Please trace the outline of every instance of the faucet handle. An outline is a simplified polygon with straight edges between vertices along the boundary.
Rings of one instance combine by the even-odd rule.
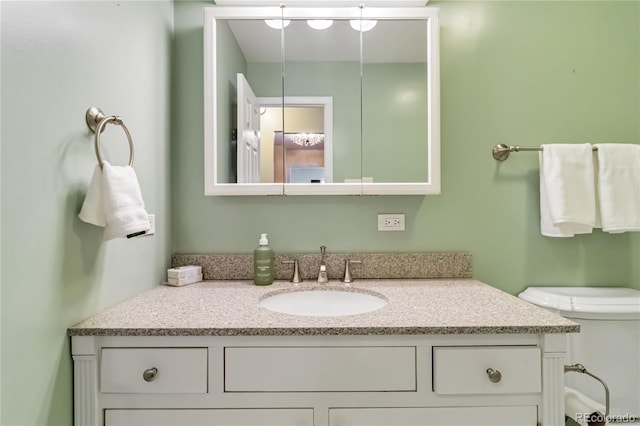
[[[342,282],[347,283],[352,283],[354,280],[350,271],[350,264],[362,264],[362,260],[353,260],[345,259],[345,266],[344,275],[342,281]]]
[[[285,260],[281,262],[284,264],[292,264],[294,265],[292,278],[291,278],[290,282],[297,283],[303,282],[303,280],[300,275],[299,268],[299,264],[298,259],[293,259],[295,260]]]

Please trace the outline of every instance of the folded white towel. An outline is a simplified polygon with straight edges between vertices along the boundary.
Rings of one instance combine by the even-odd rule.
[[[99,226],[106,226],[105,239],[108,240],[121,237],[130,237],[143,234],[150,229],[150,225],[138,181],[134,170],[129,166],[113,166],[103,160],[103,170],[98,166],[94,173],[87,195],[79,216],[81,220]]]
[[[590,233],[596,224],[596,211],[595,180],[593,162],[593,153],[591,144],[544,144],[539,157],[540,167],[540,195],[541,229],[542,235],[553,237],[571,237],[577,234]]]
[[[613,233],[620,233],[630,231],[640,231],[640,145],[630,144],[597,144],[598,152],[598,197],[603,231]]]

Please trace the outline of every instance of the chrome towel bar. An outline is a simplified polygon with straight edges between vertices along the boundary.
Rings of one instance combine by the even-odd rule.
[[[494,159],[500,161],[504,161],[508,159],[511,152],[530,151],[541,151],[544,149],[541,146],[535,147],[508,146],[504,144],[498,144],[493,147],[492,153]],[[597,151],[597,147],[593,147],[593,151]]]
[[[582,364],[576,364],[572,365],[564,365],[564,373],[571,372],[575,372],[585,374],[600,382],[603,385],[605,393],[605,411],[604,416],[605,418],[609,416],[610,406],[610,395],[608,386],[605,381],[595,375],[587,370]]]
[[[103,165],[103,162],[100,150],[100,135],[104,130],[107,124],[112,123],[121,126],[127,137],[130,151],[129,162],[129,166],[133,166],[134,154],[134,148],[132,138],[122,119],[117,116],[107,116],[98,108],[92,107],[87,110],[85,117],[88,127],[95,133],[94,146],[95,144],[95,151],[98,163],[102,169]]]

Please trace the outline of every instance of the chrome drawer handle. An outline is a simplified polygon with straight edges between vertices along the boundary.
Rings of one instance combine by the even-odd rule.
[[[500,371],[499,370],[495,370],[489,367],[486,371],[487,374],[489,379],[492,383],[497,383],[501,381],[502,375]]]
[[[143,379],[147,382],[151,382],[155,380],[157,376],[158,370],[158,369],[154,367],[149,369],[148,369],[143,372]]]

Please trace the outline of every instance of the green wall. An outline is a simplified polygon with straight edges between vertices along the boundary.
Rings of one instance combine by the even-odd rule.
[[[492,159],[490,150],[498,142],[523,145],[582,141],[640,142],[639,113],[640,15],[638,2],[432,1],[428,4],[441,9],[442,194],[438,196],[314,197],[203,197],[202,133],[202,8],[206,2],[177,2],[175,44],[182,57],[174,72],[175,88],[173,124],[181,143],[173,146],[174,252],[248,252],[254,248],[260,232],[269,232],[271,246],[277,251],[316,251],[320,245],[326,245],[329,251],[409,251],[460,250],[474,254],[474,277],[514,294],[531,285],[630,285],[640,288],[638,261],[640,238],[638,234],[609,235],[598,232],[569,239],[553,239],[540,236],[538,212],[538,169],[536,153],[519,153],[503,164]],[[406,213],[407,231],[403,233],[376,232],[377,213]]]
[[[173,5],[171,1],[34,2],[4,1],[0,3],[1,22],[1,142],[1,235],[2,269],[1,273],[2,407],[1,425],[72,425],[72,367],[67,327],[111,305],[156,286],[163,278],[170,256],[169,160],[170,124],[170,53],[173,22]],[[96,162],[92,135],[85,124],[85,111],[92,106],[100,107],[107,115],[120,114],[132,135],[136,151],[135,166],[148,212],[156,214],[158,232],[153,236],[103,242],[101,229],[80,221],[77,216]],[[121,129],[109,125],[102,136],[103,154],[119,165],[127,160],[127,144]]]

